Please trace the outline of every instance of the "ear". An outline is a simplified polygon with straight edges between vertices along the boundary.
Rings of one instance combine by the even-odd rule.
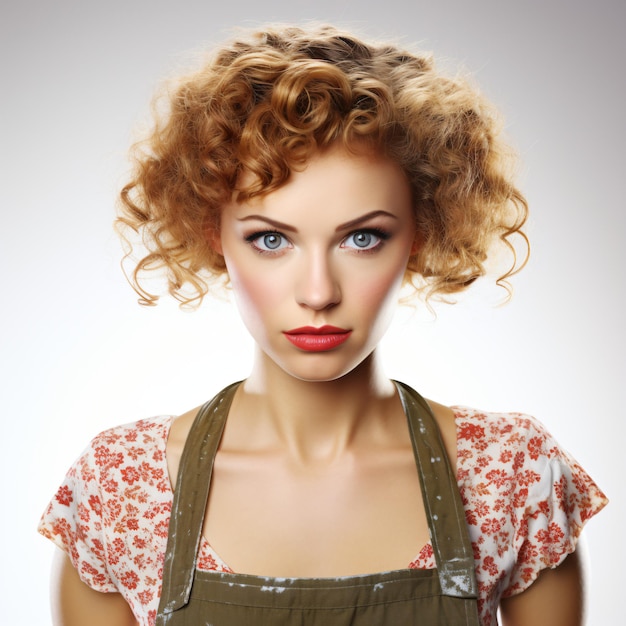
[[[213,225],[205,227],[204,232],[205,238],[210,247],[218,254],[223,257],[222,243],[221,245],[221,234],[219,230],[216,226]]]
[[[423,246],[424,240],[422,234],[416,231],[411,248],[410,256],[415,256]]]

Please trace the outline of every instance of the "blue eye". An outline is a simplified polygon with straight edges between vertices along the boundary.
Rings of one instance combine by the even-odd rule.
[[[364,230],[362,231],[357,231],[349,235],[343,242],[342,246],[362,251],[372,250],[380,246],[382,242],[388,238],[388,234],[383,232],[371,230]]]
[[[370,233],[364,232],[360,232],[353,235],[352,239],[355,245],[360,248],[368,248],[372,243],[374,236]]]
[[[267,249],[274,250],[278,249],[280,247],[282,238],[281,236],[275,233],[271,233],[265,235],[259,239]]]
[[[265,232],[255,233],[247,237],[246,240],[258,251],[267,253],[280,251],[288,246],[289,244],[288,240],[282,235],[280,233],[271,231],[272,232]]]

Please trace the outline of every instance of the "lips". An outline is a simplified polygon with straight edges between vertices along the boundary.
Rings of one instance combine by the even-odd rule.
[[[294,329],[288,331],[284,331],[286,338],[299,349],[310,352],[321,352],[331,350],[345,342],[349,337],[352,331],[328,325],[316,328],[308,326]]]

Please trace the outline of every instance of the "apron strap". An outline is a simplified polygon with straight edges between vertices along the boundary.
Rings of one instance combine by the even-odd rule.
[[[426,400],[412,388],[398,381],[394,381],[398,391],[409,425],[434,554],[438,570],[441,588],[444,595],[467,598],[476,598],[478,594],[475,573],[475,562],[463,505],[457,483],[446,452],[437,423]]]
[[[444,595],[463,598],[477,598],[473,553],[463,507],[457,484],[446,453],[436,421],[426,401],[413,388],[394,380],[408,422],[441,588]],[[173,612],[188,603],[194,578],[214,460],[235,392],[240,381],[225,388],[200,409],[188,434],[181,459],[173,501],[165,557],[159,615]]]
[[[162,580],[161,602],[158,613],[170,613],[187,604],[193,583],[212,473],[214,459],[221,439],[232,400],[240,381],[225,388],[212,399],[201,407],[189,431],[181,457],[172,506]]]

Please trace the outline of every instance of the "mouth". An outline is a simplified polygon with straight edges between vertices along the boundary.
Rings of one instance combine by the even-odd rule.
[[[314,352],[321,352],[331,350],[345,342],[349,337],[352,331],[328,325],[316,328],[308,326],[294,329],[284,332],[285,337],[295,346],[303,351]]]

